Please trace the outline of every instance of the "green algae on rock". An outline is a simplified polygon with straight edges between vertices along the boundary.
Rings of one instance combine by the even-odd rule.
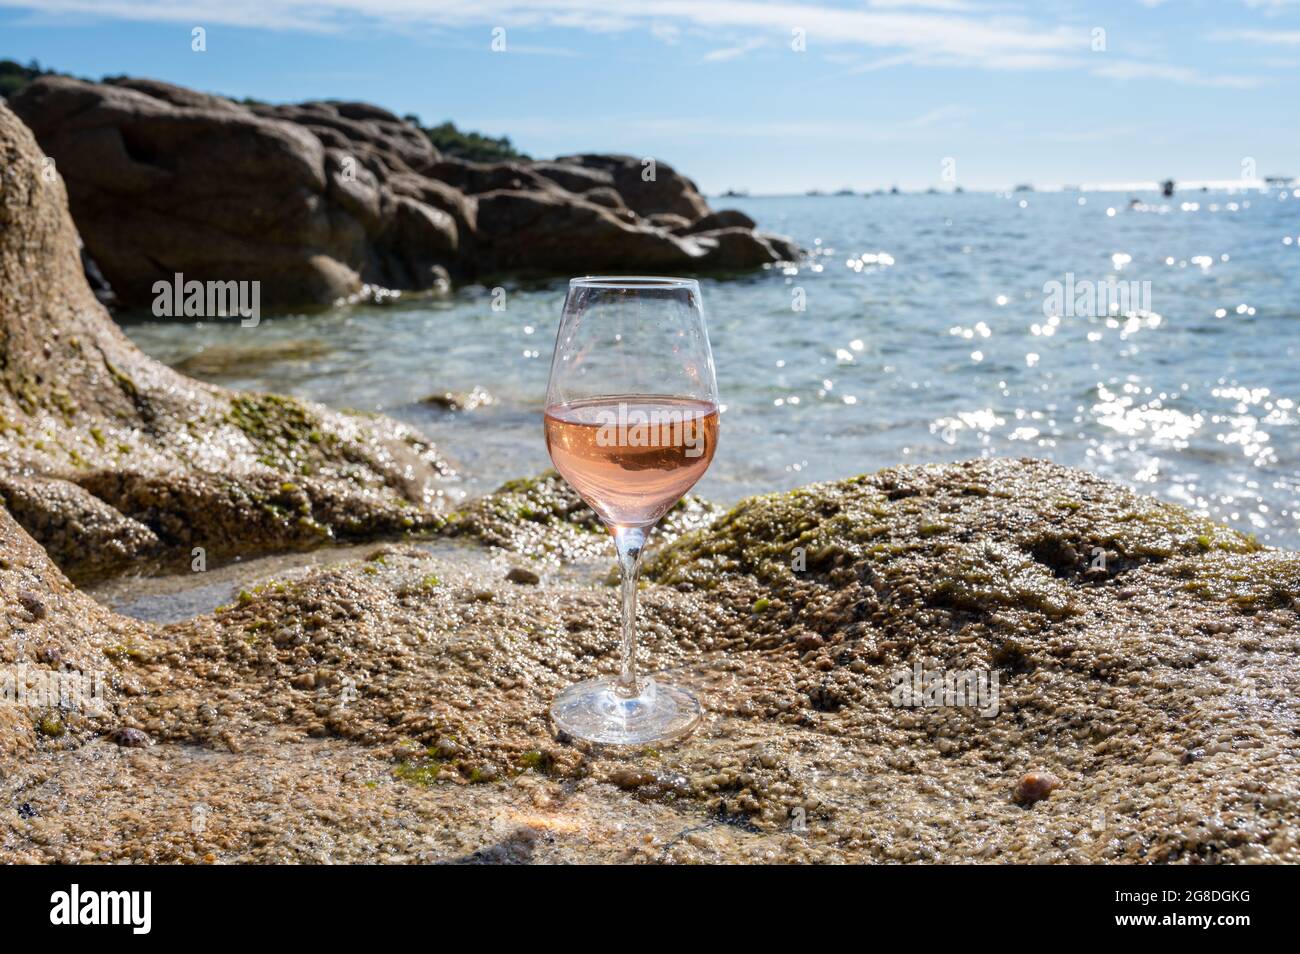
[[[449,535],[470,537],[488,545],[534,557],[564,561],[605,557],[612,554],[612,544],[605,528],[595,514],[554,470],[548,470],[537,476],[508,481],[492,493],[476,499],[451,514],[444,529]],[[708,525],[720,511],[716,506],[693,495],[687,495],[670,510],[655,528],[651,545],[667,543],[687,531]]]

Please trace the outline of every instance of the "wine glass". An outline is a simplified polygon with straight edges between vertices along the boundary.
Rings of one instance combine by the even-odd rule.
[[[700,719],[700,704],[687,689],[638,675],[636,660],[636,604],[638,572],[646,539],[656,523],[705,473],[715,453],[719,418],[715,374],[698,282],[688,279],[641,277],[586,277],[571,280],[553,355],[546,403],[545,430],[548,451],[557,470],[612,532],[621,572],[622,604],[621,673],[616,677],[601,677],[570,686],[555,699],[550,712],[558,729],[589,742],[628,745],[670,740],[688,734]]]

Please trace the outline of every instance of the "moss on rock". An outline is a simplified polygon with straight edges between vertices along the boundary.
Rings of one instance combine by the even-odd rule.
[[[595,514],[555,470],[548,470],[537,476],[508,481],[492,493],[472,501],[449,516],[445,529],[448,535],[469,537],[488,545],[535,557],[566,561],[610,556],[612,545],[606,529]],[[685,532],[708,524],[720,512],[717,507],[693,495],[687,495],[672,508],[655,529],[651,543],[660,544],[673,540]]]

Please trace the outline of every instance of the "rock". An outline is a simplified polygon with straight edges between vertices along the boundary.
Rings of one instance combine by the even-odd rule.
[[[704,262],[706,250],[692,240],[679,238],[661,230],[623,220],[613,211],[562,191],[490,191],[478,196],[476,237],[480,253],[479,267],[487,271],[585,273],[629,269],[673,271],[690,270]]]
[[[788,261],[793,262],[799,260],[802,254],[802,250],[793,240],[788,237],[772,233],[759,231],[754,234],[773,249],[782,261]]]
[[[587,751],[552,737],[546,710],[558,690],[614,666],[620,626],[616,591],[555,575],[537,586],[496,585],[492,602],[478,603],[482,572],[411,546],[385,546],[381,558],[321,567],[262,587],[217,614],[158,628],[114,617],[75,592],[1,510],[0,543],[20,566],[0,570],[0,593],[31,587],[52,611],[0,650],[60,644],[67,618],[84,612],[91,625],[68,652],[82,667],[107,658],[130,692],[111,693],[111,726],[142,726],[155,744],[130,772],[81,744],[96,731],[72,723],[56,742],[0,706],[0,726],[27,746],[7,790],[18,805],[35,780],[61,795],[55,831],[14,831],[5,848],[11,860],[194,861],[217,849],[225,861],[327,860],[344,861],[484,859],[518,825],[534,833],[531,861],[785,862],[958,861],[1117,863],[1300,862],[1300,783],[1292,771],[1300,746],[1287,706],[1300,683],[1292,608],[1274,600],[1300,583],[1300,554],[1262,549],[1242,535],[1081,472],[1036,461],[983,460],[943,466],[904,468],[752,499],[660,551],[639,594],[642,665],[692,680],[709,714],[694,736],[674,746],[626,752]],[[891,681],[917,662],[930,670],[996,672],[1001,706],[993,716],[961,703],[921,709],[893,704]],[[1010,797],[1007,766],[1028,754],[1068,781],[1025,835],[1024,810]],[[1069,547],[1081,555],[1100,545],[1121,555],[1119,575],[1138,595],[1118,602],[1115,580],[1094,582],[1054,560]],[[290,680],[322,666],[365,687],[345,704],[308,705]],[[219,836],[163,837],[199,795],[220,822]],[[548,499],[536,481],[492,496],[501,512]],[[310,653],[265,638],[288,620],[310,633]],[[1004,555],[995,568],[951,560],[989,547]],[[1194,765],[1148,757],[1153,753],[1198,752]],[[1027,796],[1051,787],[1041,769],[1023,784]],[[1187,818],[1231,817],[1233,826],[1188,825]],[[1098,815],[1116,819],[1104,837],[1091,837]],[[808,837],[790,831],[798,808]],[[634,830],[635,840],[596,836]]]
[[[590,168],[583,165],[561,161],[538,161],[530,164],[529,168],[535,173],[549,180],[569,192],[576,194],[584,194],[596,189],[609,188],[617,193],[614,176],[608,171],[597,168]]]
[[[30,126],[68,184],[70,205],[88,252],[120,300],[140,307],[154,303],[154,284],[182,273],[187,281],[259,281],[262,307],[327,304],[358,292],[365,282],[407,289],[437,288],[447,273],[434,270],[456,262],[459,239],[455,222],[446,212],[387,190],[383,181],[391,170],[407,171],[436,162],[437,152],[413,129],[395,118],[370,115],[351,104],[248,108],[225,99],[151,81],[126,80],[104,85],[48,75],[31,83],[12,99],[11,106]]]
[[[450,536],[471,538],[486,545],[544,560],[579,561],[595,558],[613,559],[613,547],[607,530],[566,481],[552,469],[534,477],[508,481],[491,494],[470,502],[449,516],[442,532]],[[706,525],[720,513],[719,508],[689,493],[656,526],[650,539],[650,546],[660,545]]]
[[[429,177],[442,182],[468,195],[499,191],[550,191],[553,185],[550,180],[534,171],[531,167],[521,162],[481,163],[446,157],[430,167],[427,172]]]
[[[618,211],[627,211],[622,199],[618,192],[610,187],[600,187],[591,189],[582,194],[582,198],[588,202]]]
[[[1030,805],[1047,797],[1060,786],[1060,780],[1054,775],[1047,772],[1031,772],[1023,775],[1018,782],[1013,793],[1013,800],[1019,804]]]
[[[19,604],[28,614],[32,620],[39,621],[45,618],[48,613],[48,608],[38,595],[28,590],[20,590],[17,594],[17,600]]]
[[[157,555],[162,546],[158,536],[144,524],[123,514],[79,485],[66,480],[0,475],[0,501],[27,532],[38,539],[55,560],[74,578],[83,581],[116,571],[127,563]]]
[[[655,160],[652,164],[644,159],[623,155],[582,154],[557,158],[557,163],[582,167],[589,170],[607,173],[611,179],[611,185],[623,198],[626,205],[641,217],[662,213],[678,214],[693,222],[709,213],[707,204],[692,181],[677,172],[667,163]]]
[[[485,389],[476,386],[470,392],[446,392],[430,395],[422,399],[420,403],[450,411],[471,411],[494,404],[496,400],[494,396]]]
[[[526,585],[536,585],[540,583],[540,576],[533,570],[523,567],[516,566],[511,568],[506,575],[507,580],[514,583]]]
[[[691,223],[686,217],[673,213],[655,213],[645,218],[652,226],[676,233],[689,227]]]
[[[744,213],[737,210],[719,210],[705,215],[693,223],[689,223],[686,227],[674,230],[679,234],[693,234],[733,228],[752,230],[756,228],[754,220]]]
[[[190,548],[202,546],[207,554],[248,556],[272,548],[311,546],[337,538],[374,535],[439,524],[440,478],[449,471],[430,443],[407,427],[383,418],[341,414],[318,405],[270,395],[238,394],[189,379],[143,356],[120,331],[86,285],[61,180],[43,178],[42,155],[28,130],[0,104],[0,414],[0,494],[15,517],[79,578],[110,572],[165,550],[190,561]],[[51,109],[98,103],[96,96],[127,97],[133,109],[140,92],[79,84],[49,93]],[[261,123],[219,103],[211,109],[230,113],[232,124]],[[162,116],[173,106],[158,100]],[[171,116],[180,129],[193,124]]]
[[[781,257],[763,238],[751,231],[741,228],[728,228],[698,233],[693,236],[706,250],[705,260],[709,268],[731,270],[745,270],[776,262]]]
[[[117,745],[127,748],[142,748],[151,745],[152,741],[147,733],[137,728],[131,727],[123,727],[115,730],[112,734],[112,739]]]
[[[272,119],[289,121],[310,130],[326,147],[355,158],[362,164],[373,169],[377,166],[384,172],[410,171],[421,173],[441,159],[439,152],[419,129],[386,110],[371,104],[339,101],[317,102],[292,105],[253,104],[249,108],[253,114]],[[127,81],[125,85],[135,85],[136,81]]]
[[[140,624],[114,616],[72,586],[46,554],[13,519],[5,508],[0,506],[0,678],[12,677],[17,665],[28,669],[28,680],[58,676],[62,686],[72,688],[71,678],[94,673],[120,678],[120,669],[131,659],[117,649],[146,652],[152,637]],[[41,736],[49,737],[26,705],[0,705],[0,763],[7,768],[39,749]],[[119,717],[116,707],[125,700],[122,692],[106,691],[104,712],[71,712],[59,725],[63,730],[59,742],[75,746],[104,731]],[[0,106],[0,125],[5,118]]]
[[[258,282],[261,307],[286,308],[372,300],[374,289],[441,292],[454,280],[473,280],[502,271],[550,275],[609,269],[656,271],[734,270],[799,255],[792,242],[755,234],[753,220],[735,210],[712,213],[693,183],[666,164],[627,156],[587,154],[550,161],[478,163],[441,155],[419,128],[378,107],[358,102],[307,102],[293,105],[245,104],[152,80],[122,78],[98,84],[47,74],[15,93],[11,106],[28,123],[68,184],[70,206],[85,243],[84,269],[101,297],[140,307],[154,305],[157,281]],[[700,244],[691,236],[743,229],[749,240],[728,234]]]

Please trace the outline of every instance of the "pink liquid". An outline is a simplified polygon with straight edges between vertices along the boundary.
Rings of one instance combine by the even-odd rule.
[[[651,395],[623,395],[549,406],[545,416],[546,445],[557,470],[607,525],[642,527],[653,525],[705,474],[716,449],[719,411],[711,402]]]

